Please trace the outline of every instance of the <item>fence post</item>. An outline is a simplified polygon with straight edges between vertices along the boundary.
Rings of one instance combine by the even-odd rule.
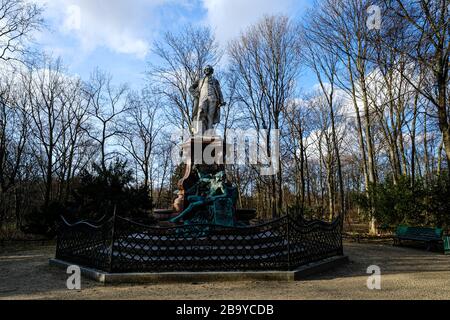
[[[291,240],[290,235],[290,216],[288,212],[287,216],[287,220],[286,218],[287,223],[286,227],[287,237],[287,251],[288,257],[287,255],[288,261],[288,271],[291,271],[291,245],[290,245]]]
[[[345,223],[345,219],[347,214],[346,204],[345,202],[342,206],[340,214],[340,227],[339,225],[340,231],[340,242],[341,246],[340,249],[340,253],[343,257],[344,253],[344,245],[343,240]]]
[[[112,273],[113,271],[114,250],[115,237],[116,221],[116,214],[117,206],[115,206],[114,209],[112,221],[111,232],[110,252],[109,261],[109,272]]]
[[[340,227],[339,225],[340,231],[340,253],[343,257],[344,253],[344,245],[343,241],[344,231],[344,224],[345,214],[343,210],[342,213],[340,217]]]
[[[56,243],[55,258],[58,259],[60,255],[60,244],[61,238],[62,222],[62,218],[60,215],[60,218],[58,222],[57,221],[56,238]]]

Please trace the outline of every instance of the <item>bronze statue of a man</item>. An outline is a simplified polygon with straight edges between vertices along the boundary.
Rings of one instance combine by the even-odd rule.
[[[214,126],[220,122],[220,107],[226,106],[219,81],[214,76],[214,70],[212,66],[207,66],[204,71],[204,77],[195,82],[190,88],[190,92],[194,99],[194,114],[193,112],[194,120],[194,132],[197,134],[202,134],[208,130],[214,129]]]

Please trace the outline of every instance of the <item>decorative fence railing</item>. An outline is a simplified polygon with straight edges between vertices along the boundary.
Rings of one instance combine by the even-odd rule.
[[[215,271],[280,270],[293,270],[303,265],[343,254],[341,227],[340,217],[332,223],[317,221],[309,222],[286,216],[266,224],[242,228],[233,228],[209,225],[182,226],[166,228],[142,225],[118,216],[97,225],[93,225],[86,222],[70,224],[63,220],[59,225],[56,258],[72,263],[112,273],[135,272]]]

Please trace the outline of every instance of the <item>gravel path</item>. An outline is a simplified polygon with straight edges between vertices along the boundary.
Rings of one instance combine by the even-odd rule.
[[[83,278],[81,291],[68,291],[65,284],[67,277],[64,271],[48,267],[48,259],[54,255],[54,247],[12,248],[0,248],[0,300],[7,299],[160,299],[164,300],[175,299],[244,299],[274,300],[279,299],[386,299],[450,299],[450,256],[413,249],[393,247],[385,244],[367,244],[345,243],[346,253],[351,258],[351,263],[332,271],[296,283],[278,282],[245,282],[182,284],[164,284],[103,286]],[[372,291],[366,288],[367,277],[366,270],[371,265],[378,265],[382,272],[382,290]]]

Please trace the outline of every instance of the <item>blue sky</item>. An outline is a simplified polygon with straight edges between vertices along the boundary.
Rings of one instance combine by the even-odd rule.
[[[143,74],[152,58],[152,44],[167,30],[175,31],[187,23],[210,26],[216,33],[216,37],[223,47],[243,30],[266,14],[281,13],[294,17],[299,17],[312,2],[312,0],[157,0],[34,0],[46,6],[45,17],[49,29],[38,35],[37,41],[46,52],[62,57],[70,72],[79,75],[85,80],[96,66],[112,74],[116,82],[127,82],[135,89],[139,89],[144,83]],[[314,86],[314,78],[306,72],[301,80],[303,89]]]

